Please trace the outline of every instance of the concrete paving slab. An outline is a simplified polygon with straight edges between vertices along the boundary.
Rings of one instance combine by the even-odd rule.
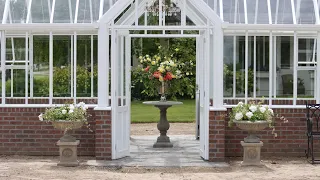
[[[229,167],[228,163],[220,162],[212,162],[204,161],[200,156],[199,152],[199,148],[200,142],[197,140],[195,140],[195,136],[191,135],[171,135],[170,138],[173,144],[173,148],[154,148],[152,147],[158,136],[131,136],[130,153],[130,157],[126,157],[121,159],[111,161],[89,160],[86,165],[94,166],[111,167],[111,166],[132,167],[205,167],[222,168]]]

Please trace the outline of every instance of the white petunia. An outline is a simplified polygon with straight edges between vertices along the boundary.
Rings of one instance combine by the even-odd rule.
[[[73,104],[70,104],[69,108],[70,110],[74,110],[74,108],[75,108]]]
[[[261,107],[259,108],[260,112],[264,113],[266,110],[266,108],[265,107]]]
[[[38,116],[40,121],[43,121],[43,114],[42,113]]]
[[[256,110],[257,112],[257,107],[253,105],[251,106],[249,107],[251,108],[249,108],[252,113],[253,111],[253,114]]]
[[[235,119],[239,121],[240,120],[243,118],[243,114],[241,113],[237,113],[236,112]]]
[[[84,107],[85,105],[85,103],[84,102],[80,102],[78,105],[81,107]]]
[[[69,112],[69,114],[74,112],[75,111],[70,109]]]
[[[247,112],[246,115],[250,120],[253,115],[253,113],[251,112]]]
[[[66,114],[67,112],[67,110],[62,110],[62,114]]]
[[[87,107],[86,105],[82,107],[82,110],[87,110],[88,109],[88,105]]]
[[[238,104],[238,106],[242,106],[243,104],[244,103],[240,101]]]
[[[273,114],[274,116],[274,113],[272,109],[268,109],[268,110],[272,116]]]

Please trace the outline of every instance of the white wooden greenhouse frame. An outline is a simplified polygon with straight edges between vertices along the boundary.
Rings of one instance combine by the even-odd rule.
[[[170,38],[188,37],[197,39],[197,84],[199,88],[197,102],[203,108],[200,112],[200,116],[204,123],[208,125],[209,111],[223,111],[232,106],[236,103],[226,103],[230,100],[242,100],[246,102],[252,99],[267,99],[270,106],[277,108],[305,108],[297,101],[312,100],[320,104],[320,66],[316,66],[320,59],[320,46],[317,45],[320,40],[320,21],[319,14],[320,0],[171,0],[181,11],[178,25],[166,25],[166,15],[162,5],[158,9],[158,22],[154,24],[140,24],[140,17],[146,20],[149,15],[146,7],[152,5],[156,2],[160,4],[166,0],[16,0],[0,0],[1,77],[1,107],[46,107],[55,104],[53,76],[54,70],[54,47],[53,42],[55,36],[63,35],[71,37],[71,75],[70,84],[71,94],[69,98],[76,102],[80,98],[97,99],[97,103],[90,104],[97,110],[107,110],[112,111],[112,129],[117,129],[117,133],[128,132],[127,130],[119,131],[119,127],[130,128],[127,120],[130,113],[130,100],[131,38],[149,38],[153,37]],[[49,40],[49,97],[35,97],[33,93],[34,85],[33,81],[34,53],[35,52],[33,40],[35,36],[47,36]],[[77,42],[80,35],[88,35],[91,39],[91,97],[77,97]],[[292,65],[289,57],[289,69],[292,74],[292,97],[282,97],[277,94],[280,80],[278,74],[278,58],[282,51],[278,41],[279,37],[289,37],[294,40],[289,43],[292,59]],[[11,82],[10,96],[6,97],[6,73],[7,69],[25,69],[25,103],[15,104],[6,103],[7,98],[18,98],[13,95],[13,86]],[[231,58],[233,72],[231,94],[225,98],[226,91],[224,81],[224,58],[228,53]],[[263,36],[263,63],[268,65],[265,85],[260,84],[257,62],[259,54],[257,42]],[[309,97],[299,97],[299,74],[302,70],[312,73],[312,82],[304,81],[311,87]],[[94,37],[98,38],[98,85],[93,84],[93,49]],[[244,85],[244,91],[237,95],[237,66],[240,56],[240,50],[244,58],[240,61],[244,64],[241,70],[244,74],[242,81]],[[16,59],[14,38],[25,38],[25,59]],[[113,158],[123,157],[127,152],[128,139],[118,146],[117,153],[113,153]],[[33,98],[48,99],[48,104],[31,104],[27,102]],[[293,102],[289,105],[279,104],[273,104],[273,100],[289,100]],[[305,51],[300,49],[299,39],[308,39]],[[228,44],[232,47],[232,51],[227,51],[226,44],[227,37],[234,40]],[[268,87],[266,94],[257,94],[263,85]],[[168,30],[179,30],[181,34],[166,34]],[[12,54],[12,59],[7,58],[9,41]],[[253,70],[253,82],[249,81],[249,70]],[[151,30],[162,31],[162,34],[151,34]],[[195,34],[183,33],[189,30],[199,31]],[[204,152],[201,157],[208,160],[208,152]],[[98,86],[96,98],[93,91],[93,86]],[[239,37],[243,39],[243,49],[240,48]],[[208,127],[204,125],[202,133],[208,133]],[[299,55],[304,53],[306,58],[302,62]],[[192,26],[187,24],[187,18],[193,22]],[[145,33],[130,33],[139,30]],[[117,118],[124,121],[115,123]],[[253,84],[253,88],[249,89],[249,83]],[[203,143],[208,146],[207,138]]]

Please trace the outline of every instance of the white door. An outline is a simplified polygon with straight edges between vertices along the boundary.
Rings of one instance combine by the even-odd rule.
[[[209,77],[208,79],[209,73],[209,59],[208,55],[209,49],[209,43],[206,39],[205,37],[206,33],[202,32],[200,37],[197,38],[197,73],[196,71],[197,79],[197,88],[198,86],[197,95],[197,118],[199,118],[199,122],[200,130],[199,134],[200,144],[200,155],[204,160],[208,160],[209,158],[209,101]]]
[[[130,155],[130,116],[131,94],[131,55],[131,39],[126,32],[119,32],[113,30],[113,35],[112,40],[111,53],[112,61],[111,63],[112,67],[111,71],[112,83],[112,103],[111,101],[112,107],[112,159],[117,159],[125,157]]]

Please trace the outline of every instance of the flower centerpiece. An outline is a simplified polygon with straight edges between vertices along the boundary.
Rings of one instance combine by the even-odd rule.
[[[88,127],[87,118],[89,116],[87,113],[88,106],[85,105],[85,103],[81,102],[78,104],[71,104],[58,107],[58,106],[47,108],[43,114],[42,112],[39,116],[39,121],[51,122],[53,126],[57,129],[64,130],[64,135],[60,140],[60,141],[65,142],[71,142],[76,141],[76,138],[67,133],[71,130],[77,129],[81,128],[85,123]]]
[[[260,142],[260,140],[255,134],[256,131],[259,131],[264,129],[269,126],[269,127],[273,129],[272,133],[276,136],[274,132],[273,120],[274,114],[273,110],[267,106],[262,104],[264,102],[254,103],[256,102],[251,102],[247,104],[245,104],[241,102],[239,102],[237,106],[232,108],[232,112],[230,113],[230,117],[229,126],[230,126],[234,123],[241,129],[245,130],[249,132],[249,136],[245,138],[244,137],[244,142],[249,143],[256,143]]]
[[[160,87],[161,101],[166,101],[165,92],[168,86],[168,82],[182,77],[182,74],[178,67],[178,64],[177,59],[174,58],[173,54],[169,55],[165,55],[162,50],[162,46],[159,46],[159,53],[153,56],[147,55],[138,57],[142,66],[142,70],[147,77],[151,81],[155,80],[155,86],[156,86]],[[179,52],[179,49],[174,50]]]

